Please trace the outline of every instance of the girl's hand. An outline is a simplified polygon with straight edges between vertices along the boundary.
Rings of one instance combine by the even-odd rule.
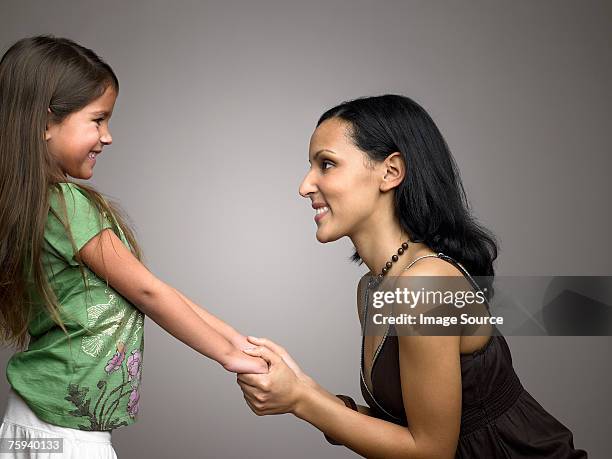
[[[310,387],[316,387],[316,382],[302,371],[301,369],[295,361],[283,347],[266,338],[259,338],[251,336],[247,337],[248,342],[258,346],[264,346],[282,358],[289,368],[295,373],[296,377]],[[250,343],[248,347],[253,347]]]
[[[232,345],[237,349],[242,350],[245,348],[254,348],[253,344],[248,341],[246,337],[238,333],[229,340]]]
[[[237,381],[243,391],[245,400],[253,412],[259,416],[266,415],[288,413],[295,413],[296,409],[307,389],[306,384],[296,376],[295,372],[286,364],[282,357],[266,347],[259,347],[252,350],[247,349],[243,352],[262,358],[269,364],[269,370],[267,374],[256,375],[250,374],[238,374]]]
[[[243,373],[264,374],[268,372],[268,365],[266,361],[258,357],[246,355],[243,350],[234,349],[229,356],[227,360],[222,366],[228,371],[236,373]]]

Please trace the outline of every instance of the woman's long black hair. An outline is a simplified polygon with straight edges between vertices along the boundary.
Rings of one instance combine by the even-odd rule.
[[[397,95],[384,95],[357,99],[345,102],[326,111],[319,119],[317,126],[329,118],[338,118],[350,123],[351,141],[372,160],[379,162],[394,152],[400,152],[406,165],[406,177],[396,189],[395,198],[395,212],[402,229],[409,235],[411,241],[423,243],[436,252],[441,252],[459,261],[472,276],[491,276],[476,279],[481,288],[486,288],[487,296],[492,294],[492,282],[494,274],[493,262],[497,258],[498,246],[495,236],[488,230],[479,224],[471,214],[469,205],[456,163],[442,135],[428,113],[418,104],[408,97]],[[362,262],[356,251],[351,259],[357,262]]]

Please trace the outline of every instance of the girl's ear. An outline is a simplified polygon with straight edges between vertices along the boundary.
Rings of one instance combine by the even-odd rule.
[[[48,113],[46,126],[45,131],[45,141],[49,141],[51,138],[51,128],[52,128],[50,120],[50,116],[52,113],[49,107],[47,110]]]
[[[398,186],[404,179],[406,170],[404,161],[400,152],[394,152],[385,159],[383,163],[383,171],[384,175],[380,185],[380,190],[384,192],[392,189]]]

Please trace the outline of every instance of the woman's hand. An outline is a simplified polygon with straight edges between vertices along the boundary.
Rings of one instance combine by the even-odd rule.
[[[253,412],[259,416],[266,415],[288,413],[294,413],[304,394],[307,389],[306,383],[298,378],[295,372],[287,364],[283,358],[265,346],[259,346],[252,350],[247,349],[243,351],[254,357],[260,357],[268,363],[269,368],[267,374],[239,374],[236,379],[243,392],[245,400]]]
[[[280,356],[287,365],[295,374],[298,379],[307,385],[313,388],[317,386],[316,382],[302,371],[302,370],[295,361],[283,347],[266,338],[259,338],[251,336],[247,337],[248,342],[256,346],[263,346],[267,348],[277,355]]]

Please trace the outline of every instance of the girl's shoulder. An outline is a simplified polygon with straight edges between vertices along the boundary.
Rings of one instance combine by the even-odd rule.
[[[74,227],[76,225],[83,225],[89,228],[94,221],[100,226],[102,220],[109,220],[107,215],[95,202],[88,192],[77,184],[72,182],[60,182],[51,186],[51,192],[49,198],[49,220],[59,220],[64,226]],[[110,227],[110,221],[104,227]]]
[[[75,263],[74,256],[86,243],[103,230],[108,228],[114,229],[113,223],[95,204],[85,191],[75,183],[63,182],[53,184],[49,202],[49,210],[44,237],[49,246],[67,262],[71,265]]]
[[[49,188],[49,201],[51,208],[56,209],[62,201],[64,205],[69,205],[67,197],[72,197],[72,201],[76,199],[81,199],[86,196],[76,183],[68,182],[60,182],[52,184]]]
[[[51,185],[49,200],[50,206],[54,211],[63,210],[73,211],[77,209],[90,209],[94,207],[91,198],[87,192],[76,183],[72,182],[59,182]]]
[[[58,182],[51,185],[50,189],[52,193],[61,193],[72,192],[76,191],[82,194],[85,194],[83,190],[79,186],[77,183],[71,182]]]

